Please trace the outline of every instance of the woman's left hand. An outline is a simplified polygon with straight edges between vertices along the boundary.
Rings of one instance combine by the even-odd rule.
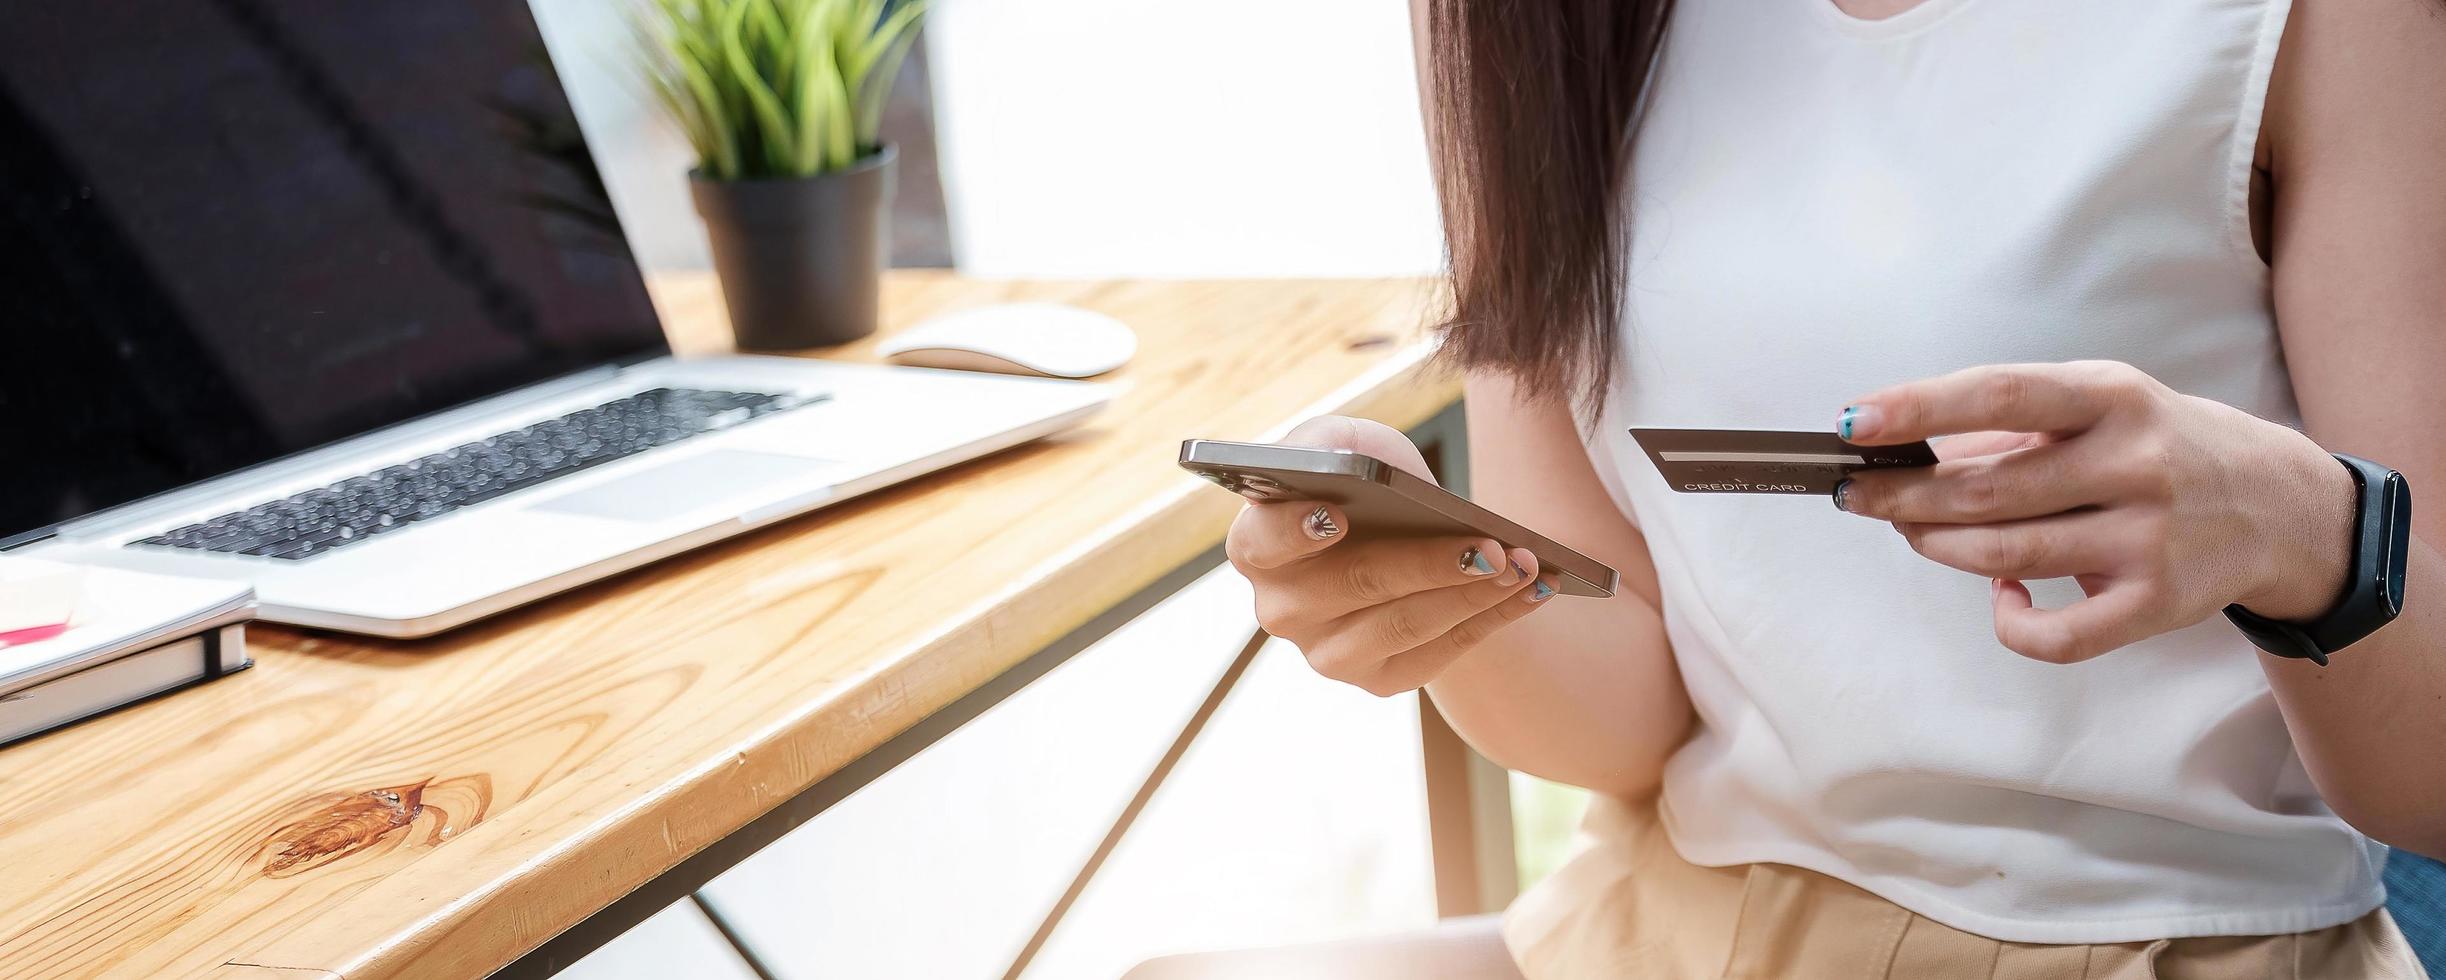
[[[1837,432],[1858,445],[1890,445],[1937,438],[1937,466],[1861,472],[1836,490],[1837,507],[1892,523],[1918,553],[1945,565],[1992,578],[1996,636],[2004,646],[2036,660],[2070,664],[2200,621],[2233,602],[2275,619],[2311,619],[2330,608],[2345,582],[2356,491],[2350,473],[2305,435],[2220,403],[2175,392],[2138,369],[2114,361],[1986,366],[1888,388],[1844,409]],[[2073,577],[2088,597],[2058,610],[2035,608],[2024,581]]]

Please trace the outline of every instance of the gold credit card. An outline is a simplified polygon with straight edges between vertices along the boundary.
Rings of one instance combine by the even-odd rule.
[[[1674,490],[1687,493],[1798,494],[1829,495],[1836,484],[1860,470],[1933,465],[1937,458],[1925,441],[1893,446],[1856,446],[1826,431],[1798,431],[1632,428],[1630,433]]]

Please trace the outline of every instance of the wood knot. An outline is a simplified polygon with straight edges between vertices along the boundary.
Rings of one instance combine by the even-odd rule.
[[[429,817],[425,844],[437,844],[480,821],[490,808],[490,778],[481,774],[438,781],[429,778],[412,784],[316,797],[296,807],[303,812],[281,824],[259,851],[264,876],[283,879],[379,846],[386,850],[406,840],[407,830],[422,817]]]

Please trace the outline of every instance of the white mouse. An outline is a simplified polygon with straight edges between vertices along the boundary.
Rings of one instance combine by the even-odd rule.
[[[1117,369],[1133,356],[1137,345],[1134,333],[1124,323],[1103,314],[1055,303],[1016,303],[957,311],[937,316],[883,340],[877,352],[899,365],[1066,378],[1084,378]]]

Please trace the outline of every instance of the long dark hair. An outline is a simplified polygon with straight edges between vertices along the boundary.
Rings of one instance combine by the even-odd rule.
[[[1446,327],[1445,354],[1465,368],[1503,370],[1531,395],[1563,395],[1593,414],[1594,396],[1609,384],[1617,357],[1628,240],[1623,200],[1629,151],[1651,69],[1658,56],[1672,0],[1427,0],[1429,134],[1450,258],[1453,312]]]

